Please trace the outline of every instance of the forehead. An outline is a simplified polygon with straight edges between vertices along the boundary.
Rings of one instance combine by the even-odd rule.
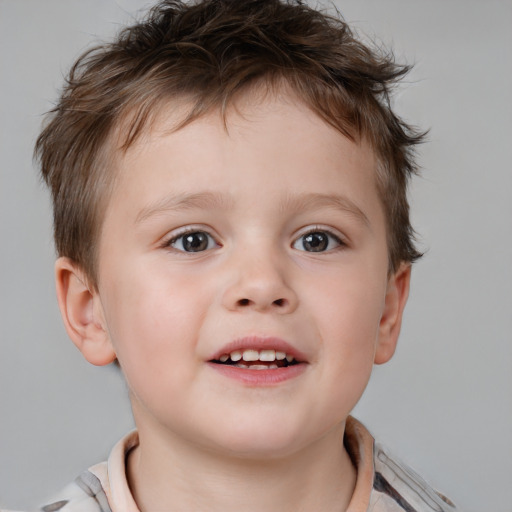
[[[116,157],[122,156],[126,150],[145,146],[149,140],[159,135],[164,135],[179,131],[198,120],[205,120],[216,123],[220,120],[227,133],[234,127],[240,126],[239,120],[244,120],[256,122],[276,109],[285,114],[285,119],[294,114],[307,115],[308,123],[327,124],[335,128],[342,136],[347,136],[372,156],[376,153],[364,135],[348,121],[345,109],[339,102],[334,102],[333,110],[328,114],[300,91],[296,92],[293,87],[285,78],[267,79],[263,78],[244,87],[239,91],[220,99],[204,98],[200,95],[196,97],[186,93],[182,95],[177,94],[169,98],[164,96],[156,101],[149,100],[149,109],[143,104],[129,107],[115,124],[109,148],[117,148],[114,152]],[[324,123],[318,123],[322,118]]]
[[[375,177],[376,159],[373,151],[366,141],[352,141],[323,120],[288,90],[276,92],[254,90],[249,94],[240,95],[224,111],[218,107],[187,123],[183,123],[193,106],[187,101],[165,103],[132,145],[125,151],[118,151],[115,160],[117,181],[114,191],[124,189],[122,195],[126,197],[129,186],[142,195],[154,181],[170,184],[176,195],[199,191],[214,191],[231,197],[252,187],[256,191],[266,187],[266,194],[287,190],[289,196],[310,186],[313,193],[330,194],[333,181],[342,181],[344,170],[352,169],[352,180],[345,180],[345,192],[350,195],[357,189],[369,192],[366,199],[373,198],[378,202]],[[281,198],[281,204],[286,203],[285,198]]]

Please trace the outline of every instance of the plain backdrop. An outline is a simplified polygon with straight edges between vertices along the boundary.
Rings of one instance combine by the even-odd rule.
[[[511,0],[340,0],[335,2],[346,19],[368,37],[392,46],[399,60],[417,65],[397,92],[396,110],[410,122],[431,130],[428,143],[421,150],[422,177],[415,180],[411,189],[412,218],[427,256],[414,267],[412,289],[398,351],[392,362],[377,369],[355,413],[385,445],[468,512],[511,512],[512,502],[512,6]],[[45,111],[51,108],[69,65],[96,37],[107,38],[149,4],[142,0],[0,0],[0,504],[8,508],[31,509],[90,465],[106,458],[113,443],[133,426],[124,382],[116,369],[90,367],[66,337],[54,297],[50,202],[31,161],[32,149]]]

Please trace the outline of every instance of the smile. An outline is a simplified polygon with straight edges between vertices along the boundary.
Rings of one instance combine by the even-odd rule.
[[[235,350],[229,353],[222,354],[217,360],[211,361],[218,364],[228,365],[239,368],[254,370],[266,370],[284,368],[298,364],[294,356],[282,351],[271,349],[256,350],[252,349],[247,349],[243,350]]]
[[[272,337],[261,337],[255,336],[241,338],[236,340],[214,353],[207,362],[210,367],[225,377],[238,381],[249,387],[274,386],[299,376],[304,373],[309,365],[306,356],[290,344],[280,338]]]

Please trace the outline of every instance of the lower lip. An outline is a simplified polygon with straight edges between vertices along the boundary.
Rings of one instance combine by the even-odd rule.
[[[251,370],[249,369],[209,362],[208,365],[216,371],[227,377],[251,386],[272,386],[297,377],[303,373],[307,366],[304,362],[291,366],[281,368],[264,370]]]

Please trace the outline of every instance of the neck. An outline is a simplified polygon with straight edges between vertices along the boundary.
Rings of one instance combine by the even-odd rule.
[[[258,459],[222,454],[193,445],[168,435],[163,438],[145,435],[144,429],[139,429],[140,445],[128,455],[127,466],[128,480],[135,500],[142,512],[157,510],[168,510],[174,512],[188,512],[192,510],[207,510],[211,512],[252,511],[282,512],[339,511],[346,510],[355,487],[356,471],[343,444],[344,424],[329,432],[314,443],[292,454],[274,459]]]

